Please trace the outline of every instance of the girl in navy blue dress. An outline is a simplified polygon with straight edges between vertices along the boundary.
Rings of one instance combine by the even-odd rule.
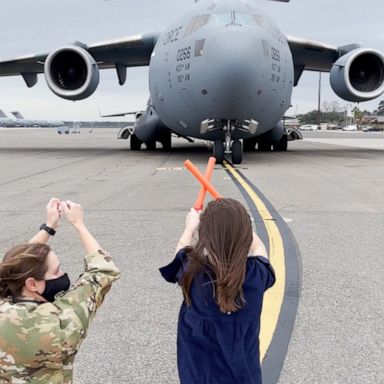
[[[160,269],[161,275],[169,282],[181,285],[184,298],[180,311],[178,323],[177,352],[178,369],[181,384],[262,384],[259,350],[260,317],[264,292],[274,284],[275,278],[273,270],[268,260],[265,246],[253,231],[250,218],[245,208],[237,200],[223,198],[209,203],[201,216],[193,208],[187,217],[185,230],[177,246],[175,259],[168,265]],[[192,241],[197,229],[197,243]]]

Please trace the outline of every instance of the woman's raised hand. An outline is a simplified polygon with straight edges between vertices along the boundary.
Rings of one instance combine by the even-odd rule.
[[[59,199],[55,198],[51,198],[46,207],[46,213],[47,217],[46,224],[47,226],[56,230],[58,228],[60,219],[62,214],[62,209],[61,204]]]
[[[75,203],[71,201],[68,200],[66,201],[61,202],[61,206],[65,215],[67,219],[71,224],[75,226],[79,226],[84,224],[84,215],[83,210],[80,204]]]

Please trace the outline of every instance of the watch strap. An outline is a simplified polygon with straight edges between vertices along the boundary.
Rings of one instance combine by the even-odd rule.
[[[45,223],[40,226],[40,230],[45,230],[50,236],[54,236],[56,233],[56,231],[52,228],[48,226]]]

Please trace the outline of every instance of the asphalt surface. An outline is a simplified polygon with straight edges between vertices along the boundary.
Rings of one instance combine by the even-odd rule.
[[[81,202],[86,212],[86,222],[98,240],[112,255],[123,273],[121,280],[114,285],[92,326],[75,363],[75,383],[91,384],[124,383],[178,383],[176,367],[176,326],[181,294],[179,289],[162,281],[157,269],[171,259],[178,238],[183,229],[184,219],[197,194],[199,186],[181,164],[188,157],[201,168],[205,167],[209,152],[203,142],[193,145],[177,140],[173,152],[152,151],[130,152],[127,142],[115,140],[117,130],[95,130],[91,135],[85,130],[79,135],[57,135],[54,130],[0,130],[0,250],[2,254],[12,245],[31,238],[45,218],[45,205],[51,196]],[[317,132],[304,134],[307,140],[291,143],[287,153],[246,153],[241,172],[258,187],[288,223],[301,252],[303,272],[302,291],[295,325],[280,382],[284,384],[333,383],[384,383],[384,279],[383,245],[384,231],[384,167],[384,135],[370,133]],[[73,281],[82,272],[84,251],[71,226],[63,222],[52,244]],[[241,194],[223,169],[218,166],[212,181],[222,194],[242,200]]]

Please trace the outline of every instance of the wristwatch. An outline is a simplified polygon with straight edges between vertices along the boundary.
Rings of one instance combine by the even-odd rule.
[[[56,232],[53,228],[49,227],[48,227],[45,223],[40,226],[40,230],[45,230],[50,236],[54,236],[56,233]]]

